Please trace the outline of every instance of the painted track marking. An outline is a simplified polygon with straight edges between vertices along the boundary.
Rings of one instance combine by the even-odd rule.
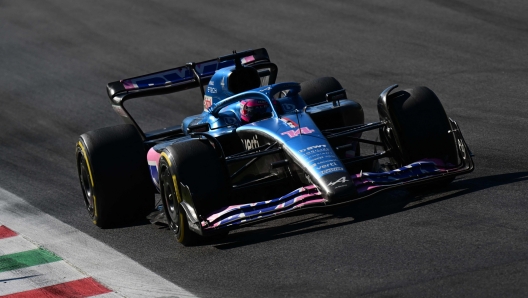
[[[194,295],[168,281],[134,261],[125,255],[113,249],[107,245],[58,220],[34,207],[19,197],[5,190],[0,187],[0,223],[15,230],[19,233],[58,255],[65,261],[90,276],[118,294],[127,297],[195,297]]]

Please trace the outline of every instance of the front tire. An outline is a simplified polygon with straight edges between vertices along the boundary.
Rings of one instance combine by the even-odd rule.
[[[195,210],[196,215],[207,215],[211,212],[227,205],[227,200],[229,191],[227,171],[225,161],[219,157],[218,153],[208,141],[197,139],[191,139],[173,144],[164,149],[159,160],[161,195],[163,202],[165,215],[170,228],[175,234],[177,241],[187,246],[195,244],[201,237],[189,228],[188,216],[181,205],[182,200]],[[183,187],[189,188],[190,197],[184,197]]]
[[[434,92],[426,87],[414,87],[416,88],[400,91],[390,95],[387,100],[387,103],[392,125],[393,132],[389,139],[392,139],[394,143],[395,158],[400,167],[425,158],[430,158],[441,159],[444,163],[454,165],[458,164],[457,157],[457,149],[454,137],[450,132],[451,128],[450,122],[440,101]]]
[[[190,231],[187,220],[187,217],[183,208],[179,205],[182,202],[181,195],[176,176],[171,171],[171,165],[168,158],[166,156],[162,156],[159,163],[160,171],[160,183],[161,195],[164,211],[170,230],[173,231],[178,242],[186,246],[194,245],[198,239],[198,235]]]

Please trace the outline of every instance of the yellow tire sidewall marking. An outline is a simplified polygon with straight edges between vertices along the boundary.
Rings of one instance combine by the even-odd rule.
[[[179,190],[177,179],[175,174],[172,174],[172,178],[174,187],[176,194],[178,203],[182,203],[182,199]],[[165,152],[162,152],[161,155],[167,162],[170,168],[172,166],[171,162],[168,156]]]
[[[178,218],[180,229],[180,235],[177,239],[178,242],[182,242],[185,236],[184,221],[183,213],[179,211],[179,218]],[[182,203],[182,199],[179,191],[177,179],[175,174],[172,174],[172,178],[174,187],[176,194],[178,203]],[[164,152],[162,152],[161,155],[166,161],[168,163],[169,167],[172,167],[171,161],[167,154]],[[179,208],[179,206],[176,207]]]
[[[86,163],[88,169],[90,180],[92,187],[93,189],[94,187],[94,181],[92,176],[91,167],[87,157],[86,150],[83,145],[81,141],[79,141],[78,144],[82,152],[83,157]],[[94,208],[94,218],[93,223],[96,224],[97,212],[97,206],[95,193],[93,194]]]
[[[92,176],[91,168],[88,160],[87,157],[86,151],[82,143],[82,142],[79,141],[78,144],[81,149],[82,153],[87,165],[89,174],[92,187],[94,187],[94,182]]]

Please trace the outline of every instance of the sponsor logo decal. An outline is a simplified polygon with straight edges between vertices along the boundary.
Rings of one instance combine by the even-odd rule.
[[[331,173],[341,171],[345,171],[340,163],[338,158],[334,155],[328,145],[322,144],[317,144],[319,145],[314,145],[298,150],[299,154],[310,164],[310,167],[317,171],[321,176]]]
[[[215,60],[211,61],[197,64],[195,65],[195,69],[198,73],[202,75],[206,73],[210,73],[214,72],[217,68],[218,66],[218,62]]]
[[[318,170],[325,169],[331,167],[335,167],[339,165],[335,162],[329,162],[331,163],[320,165],[322,166],[315,166],[315,169]]]
[[[281,104],[282,108],[285,113],[293,111],[297,108],[296,107],[294,104],[284,103],[285,104]]]
[[[192,79],[193,75],[187,66],[180,67],[150,75],[148,75],[133,79],[122,80],[123,85],[126,90],[160,86],[176,83]],[[195,70],[201,75],[212,74],[218,69],[219,63],[215,60],[199,63],[195,65]]]
[[[302,133],[303,134],[310,134],[314,132],[316,130],[313,130],[307,127],[302,127],[302,128],[294,130],[291,130],[281,133],[281,135],[286,135],[291,138],[292,138],[296,137]]]
[[[293,123],[288,121],[284,122],[291,128],[296,128],[296,127],[295,123]]]
[[[305,153],[303,152],[314,150],[312,149],[326,148],[327,146],[323,144],[321,145],[316,145],[308,147],[304,149],[299,150],[300,153]]]
[[[213,87],[209,87],[208,85],[207,89],[207,93],[214,94],[218,93],[217,92],[217,89]]]
[[[205,95],[204,98],[203,104],[204,106],[204,111],[207,111],[212,105],[212,97],[210,96]]]
[[[321,171],[321,175],[323,175],[334,172],[340,171],[344,171],[344,168],[342,167],[335,167],[333,168],[332,168],[324,170]]]
[[[345,183],[349,181],[349,180],[346,179],[346,176],[344,176],[342,177],[337,180],[333,182],[328,183],[328,186],[333,186],[338,183]]]
[[[249,150],[260,147],[257,135],[255,135],[250,139],[242,139],[242,142],[247,151],[248,150]]]
[[[280,120],[291,128],[297,128],[298,126],[298,124],[292,120],[286,117],[282,117],[281,119],[280,117]]]
[[[309,161],[312,162],[323,159],[327,159],[329,157],[327,156],[316,156],[318,157],[313,157],[309,158]],[[312,167],[316,166],[316,164],[315,162],[312,166]],[[325,162],[327,161],[323,161],[321,162]]]

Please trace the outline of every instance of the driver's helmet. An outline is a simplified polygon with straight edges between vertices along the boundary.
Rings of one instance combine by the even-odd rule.
[[[260,120],[265,118],[269,118],[271,115],[271,109],[270,105],[267,100],[257,99],[245,99],[240,102],[240,116],[242,121],[249,123]]]

